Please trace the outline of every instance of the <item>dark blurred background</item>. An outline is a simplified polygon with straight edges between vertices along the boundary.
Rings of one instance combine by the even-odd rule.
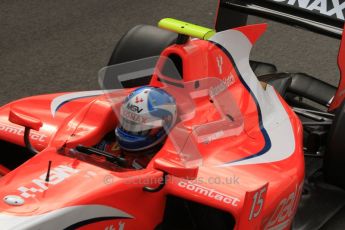
[[[8,0],[1,0],[0,5],[0,65],[1,89],[0,105],[19,98],[31,95],[54,92],[100,89],[97,82],[97,73],[99,69],[106,65],[116,43],[127,30],[138,24],[148,24],[155,25],[161,18],[172,17],[208,27],[213,27],[217,4],[217,0],[162,0],[158,1],[148,0],[61,0],[57,1],[47,0],[32,0],[28,1]],[[340,41],[277,23],[269,22],[269,30],[255,46],[252,53],[252,59],[274,63],[280,71],[304,72],[325,80],[336,86],[338,80],[337,55]],[[252,23],[265,22],[252,16],[248,22]]]

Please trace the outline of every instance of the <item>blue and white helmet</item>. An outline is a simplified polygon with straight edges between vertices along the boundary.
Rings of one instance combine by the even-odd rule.
[[[173,97],[162,89],[148,86],[136,88],[131,94],[127,96],[122,105],[120,111],[120,123],[116,129],[115,132],[117,140],[121,148],[128,151],[140,151],[149,149],[163,142],[168,132],[175,123],[177,115],[176,103]]]

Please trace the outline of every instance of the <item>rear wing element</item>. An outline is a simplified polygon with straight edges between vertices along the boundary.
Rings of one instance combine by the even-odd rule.
[[[247,24],[248,15],[252,15],[276,21],[293,26],[299,27],[318,33],[342,40],[339,52],[338,63],[340,71],[340,79],[337,91],[332,101],[330,101],[329,111],[336,110],[345,98],[345,36],[342,37],[345,19],[345,0],[219,0],[218,12],[217,13],[215,28],[218,31],[226,30],[232,28],[243,26]]]
[[[219,0],[219,6],[216,21],[216,30],[219,31],[231,28],[245,25],[247,20],[247,15],[253,15],[291,25],[300,27],[336,38],[341,38],[344,24],[345,4],[344,0]]]

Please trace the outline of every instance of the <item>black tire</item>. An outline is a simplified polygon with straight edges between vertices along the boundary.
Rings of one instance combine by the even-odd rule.
[[[128,31],[120,40],[117,44],[113,52],[109,61],[108,66],[116,64],[153,56],[157,56],[167,47],[175,43],[178,34],[149,25],[137,25]]]
[[[324,171],[327,182],[345,189],[345,178],[344,174],[345,170],[344,168],[345,162],[345,157],[344,153],[345,145],[344,139],[345,133],[345,101],[343,101],[337,110],[335,114],[335,119],[334,117],[333,123],[328,134],[328,140],[327,147],[324,159]]]

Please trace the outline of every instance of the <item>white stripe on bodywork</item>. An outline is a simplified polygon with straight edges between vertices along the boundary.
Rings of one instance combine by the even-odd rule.
[[[27,230],[48,229],[64,229],[70,226],[79,222],[96,218],[107,217],[130,218],[134,217],[125,212],[121,210],[114,208],[106,206],[98,205],[86,205],[84,206],[77,206],[67,207],[42,214],[38,215],[26,216],[19,216],[0,214],[0,225],[2,230],[18,230],[23,229]]]
[[[247,85],[255,96],[261,109],[263,125],[267,132],[272,144],[271,148],[265,153],[259,156],[239,161],[231,162],[220,165],[220,167],[266,163],[277,162],[289,158],[293,153],[295,149],[295,139],[292,127],[288,115],[280,101],[273,87],[268,85],[265,91],[250,66],[249,61],[249,56],[252,46],[252,45],[248,39],[242,32],[234,30],[227,30],[214,35],[210,40],[221,45],[224,48],[231,54],[238,69]]]
[[[97,96],[104,94],[104,91],[102,90],[96,90],[94,91],[85,91],[72,93],[68,93],[57,97],[52,100],[51,105],[50,107],[52,116],[55,117],[55,115],[59,107],[65,103],[69,101],[81,98]]]

